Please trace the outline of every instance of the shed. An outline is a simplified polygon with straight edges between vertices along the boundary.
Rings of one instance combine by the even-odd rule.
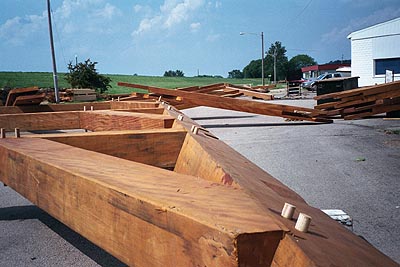
[[[357,31],[353,32],[347,36],[351,43],[351,57],[352,61],[351,72],[351,76],[359,76],[359,86],[365,86],[384,83],[386,70],[390,70],[394,72],[394,80],[400,80],[400,17]]]

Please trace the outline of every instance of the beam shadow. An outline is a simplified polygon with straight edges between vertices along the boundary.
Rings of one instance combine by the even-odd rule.
[[[216,116],[200,117],[191,117],[192,120],[210,120],[217,119],[215,120],[222,119],[228,119],[245,118],[249,118],[256,117],[253,115],[245,115],[239,116],[240,115],[236,116]]]
[[[328,124],[330,123],[320,122],[287,122],[285,123],[257,123],[229,124],[202,124],[201,126],[205,128],[233,128],[252,127],[263,127],[284,126],[294,126],[315,125]]]
[[[11,221],[18,220],[37,219],[40,221],[61,237],[94,261],[101,266],[108,267],[108,266],[123,267],[128,266],[104,250],[82,236],[71,229],[36,206],[32,205],[27,205],[25,206],[19,206],[0,208],[0,221]]]

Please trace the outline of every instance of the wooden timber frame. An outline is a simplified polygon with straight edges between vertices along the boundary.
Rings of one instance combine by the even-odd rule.
[[[215,91],[215,85],[211,85],[210,88],[206,88],[201,90],[193,90],[192,88],[177,90],[137,84],[132,84],[123,82],[119,82],[118,85],[133,88],[143,89],[162,97],[165,101],[170,102],[175,106],[177,103],[179,109],[181,109],[198,106],[205,106],[224,109],[253,113],[257,114],[281,117],[294,120],[304,120],[308,121],[329,123],[333,122],[331,119],[325,118],[325,112],[318,110],[301,107],[297,107],[293,106],[267,103],[260,102],[241,99],[223,98],[217,95],[207,94],[208,90]],[[245,89],[239,88],[233,88],[234,85],[217,84],[217,87],[224,88],[228,90],[236,89],[238,93],[245,91]],[[182,103],[183,107],[179,107],[180,103]]]
[[[97,108],[82,110],[85,105],[91,107],[95,103],[36,107],[28,113],[14,107],[1,109],[0,128],[13,132],[15,127],[25,131],[19,138],[8,135],[0,140],[0,180],[48,213],[125,263],[132,266],[363,266],[399,266],[395,262],[319,210],[310,206],[297,194],[204,129],[180,111],[171,106],[157,102],[142,102],[128,101],[101,103]],[[305,233],[294,229],[300,211],[312,217],[309,231]],[[297,207],[292,220],[279,216],[285,203],[289,203]]]

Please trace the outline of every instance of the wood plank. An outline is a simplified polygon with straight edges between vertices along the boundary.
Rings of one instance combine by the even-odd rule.
[[[386,92],[373,95],[364,96],[359,98],[360,99],[355,99],[351,101],[343,101],[343,100],[339,102],[335,105],[335,108],[341,108],[356,105],[358,104],[371,102],[376,101],[382,99],[389,98],[393,98],[400,97],[400,88],[399,90]]]
[[[7,131],[14,131],[15,128],[18,128],[22,131],[48,130],[69,129],[80,129],[79,115],[79,111],[71,111],[69,112],[53,112],[12,114],[6,114],[0,115],[0,128],[3,128]]]
[[[147,101],[111,101],[110,104],[111,109],[123,109],[142,108],[155,108],[159,107],[159,103],[154,101],[149,102]]]
[[[367,87],[363,87],[350,90],[348,90],[340,92],[321,95],[319,96],[315,96],[314,99],[318,100],[332,98],[341,98],[349,96],[358,95],[371,95],[385,92],[393,90],[400,90],[400,81],[395,81],[395,82],[383,84],[376,85]]]
[[[54,112],[67,111],[82,111],[85,105],[88,111],[92,106],[96,110],[105,110],[110,109],[110,102],[94,102],[92,103],[73,103],[53,104],[45,105],[25,106],[5,107],[0,107],[0,114],[11,114],[26,113],[47,112],[51,112],[56,111]]]
[[[95,101],[97,98],[97,96],[95,95],[74,95],[73,97],[73,101]]]
[[[139,108],[121,109],[112,109],[115,111],[132,112],[144,113],[159,114],[163,114],[164,112],[164,108],[160,107],[156,107],[158,108]]]
[[[5,101],[5,106],[12,106],[14,102],[16,97],[20,95],[29,94],[34,94],[38,92],[39,90],[39,88],[35,86],[35,87],[17,88],[10,90],[7,96],[6,103]]]
[[[143,113],[138,113],[115,111],[107,110],[109,111],[96,111],[80,112],[79,115],[80,124],[80,128],[85,129],[92,131],[100,131],[123,130],[135,130],[148,129],[171,128],[175,119],[168,115],[149,114]]]
[[[265,93],[258,92],[256,91],[252,91],[244,89],[237,89],[238,91],[246,96],[254,97],[260,99],[269,100],[273,100],[273,95]],[[229,89],[234,89],[234,87],[225,87]]]
[[[264,211],[244,192],[193,177],[85,150],[46,140],[29,138],[0,140],[0,161],[2,165],[0,176],[4,182],[54,217],[126,263],[135,266],[268,266],[283,234],[280,228],[270,216],[271,211]],[[25,162],[20,168],[14,168],[15,162]]]
[[[14,102],[13,105],[13,106],[26,105],[31,105],[40,104],[44,99],[46,95],[45,93],[40,93],[42,94],[28,95],[21,95],[16,97]]]
[[[385,106],[386,105],[374,107],[371,110],[364,112],[354,114],[346,115],[344,117],[345,120],[348,120],[359,119],[375,115],[389,112],[396,111],[400,110],[400,104],[395,104],[391,105]]]
[[[80,133],[45,134],[26,136],[24,137],[41,138],[96,152],[105,154],[141,163],[163,168],[172,168],[174,167],[185,137],[186,131],[175,129],[156,129],[154,130],[120,131],[112,131]]]

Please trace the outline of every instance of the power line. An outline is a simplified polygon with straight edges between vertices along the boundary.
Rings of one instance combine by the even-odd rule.
[[[64,53],[64,49],[62,44],[60,34],[59,34],[57,25],[54,19],[53,21],[55,28],[57,38],[61,48],[61,52],[64,62],[65,66],[67,66],[67,65]],[[54,14],[52,8],[51,11],[52,15],[54,18]]]

